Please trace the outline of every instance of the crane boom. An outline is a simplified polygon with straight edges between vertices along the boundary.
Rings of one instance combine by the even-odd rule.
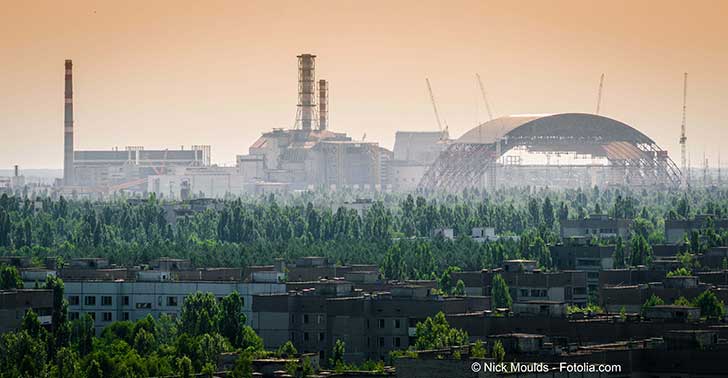
[[[489,117],[489,121],[493,119],[492,113],[489,105],[483,83],[482,82],[480,75],[476,72],[476,76],[482,96],[485,106]]]
[[[603,86],[604,80],[605,75],[602,73],[599,84],[597,102],[595,114],[599,116],[602,97]]]
[[[687,140],[686,133],[686,108],[687,86],[688,73],[686,72],[684,75],[683,98],[682,116],[681,129],[681,136],[679,141],[681,148],[681,166],[683,182],[683,186],[685,187],[689,184],[687,175],[688,173],[688,168],[686,160],[686,144]]]
[[[433,93],[430,82],[428,78],[426,78],[426,82],[429,94],[433,108],[436,119],[439,129],[439,131],[443,131],[442,123],[439,114],[435,99]]]

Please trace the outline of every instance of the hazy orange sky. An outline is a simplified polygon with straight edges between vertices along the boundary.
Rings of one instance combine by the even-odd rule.
[[[296,108],[296,54],[307,52],[317,54],[317,77],[330,80],[330,127],[392,148],[395,130],[437,130],[423,78],[430,77],[443,119],[449,124],[451,136],[457,137],[487,117],[473,74],[481,74],[495,115],[568,112],[595,112],[599,74],[606,74],[601,114],[629,123],[655,139],[679,163],[678,143],[682,101],[682,73],[688,71],[688,141],[692,164],[698,167],[704,150],[714,165],[720,148],[728,137],[728,1],[266,1],[82,1],[42,2],[5,1],[0,12],[0,84],[4,96],[0,104],[0,167],[62,168],[63,92],[63,60],[74,59],[76,149],[109,149],[115,146],[143,145],[149,148],[176,148],[182,145],[211,144],[214,163],[233,164],[235,154],[245,153],[260,133],[275,127],[293,127]],[[728,150],[721,159],[728,161]]]

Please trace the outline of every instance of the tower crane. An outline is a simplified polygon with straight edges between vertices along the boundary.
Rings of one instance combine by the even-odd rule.
[[[681,158],[682,182],[684,189],[689,185],[688,178],[688,168],[686,160],[686,144],[687,140],[686,133],[686,108],[687,86],[688,72],[684,73],[683,98],[682,116],[681,131],[681,136],[679,141],[681,148]]]
[[[447,132],[447,125],[443,130],[443,127],[439,114],[436,102],[433,93],[430,82],[428,78],[425,78],[429,94],[433,108],[436,119],[438,126],[440,132]]]
[[[492,113],[489,105],[483,83],[482,82],[480,75],[476,72],[476,76],[478,83],[487,112],[489,117],[489,121],[493,119]]]

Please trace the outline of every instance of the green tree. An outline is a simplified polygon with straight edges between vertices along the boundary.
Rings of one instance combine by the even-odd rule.
[[[40,322],[36,313],[32,309],[28,309],[25,314],[22,320],[21,325],[21,330],[27,331],[30,336],[36,338],[40,338],[42,329]]]
[[[51,372],[50,376],[53,378],[73,378],[81,376],[81,372],[78,355],[70,348],[64,347],[57,351],[55,361],[55,365],[51,368]]]
[[[620,269],[625,267],[625,257],[624,242],[620,235],[618,237],[615,244],[615,249],[613,255],[614,264],[614,268]]]
[[[474,358],[478,358],[481,359],[486,357],[487,351],[483,344],[480,340],[477,340],[471,348],[470,351],[470,357]]]
[[[193,336],[195,336],[218,331],[218,325],[220,320],[221,312],[220,305],[212,293],[204,293],[198,292],[185,299],[182,309],[180,325],[181,331]]]
[[[690,306],[692,307],[693,305],[688,299],[683,296],[681,296],[675,300],[673,304],[679,306]]]
[[[98,361],[94,359],[90,361],[89,367],[87,371],[87,378],[103,378],[104,376],[103,371]]]
[[[209,362],[205,364],[201,370],[201,373],[203,377],[209,378],[213,378],[216,371],[215,367],[216,366]]]
[[[222,315],[220,319],[220,333],[230,341],[234,347],[239,347],[242,345],[242,328],[245,326],[246,318],[243,312],[243,301],[239,294],[236,291],[222,298],[221,305]]]
[[[551,230],[553,227],[555,219],[554,210],[553,205],[549,197],[547,196],[544,201],[542,208],[542,212],[544,221],[548,229]]]
[[[720,319],[725,316],[725,312],[724,303],[720,300],[717,297],[712,291],[706,290],[697,297],[695,298],[694,303],[695,306],[700,308],[702,317]]]
[[[337,367],[344,364],[345,344],[341,339],[337,339],[333,347],[329,364],[333,367]]]
[[[23,288],[23,282],[21,277],[16,267],[12,266],[2,265],[0,268],[0,290],[9,290],[14,289]]]
[[[425,321],[419,322],[416,326],[416,337],[415,348],[418,350],[425,350],[440,349],[452,346],[459,346],[468,344],[468,333],[459,329],[451,328],[442,312],[438,312],[434,317],[428,317]]]
[[[244,326],[242,330],[241,344],[240,347],[246,350],[253,351],[260,351],[264,350],[264,346],[262,338],[258,336],[251,326]]]
[[[69,346],[71,330],[71,325],[68,319],[68,302],[65,298],[64,293],[65,289],[63,281],[59,277],[52,275],[46,276],[45,288],[52,290],[53,296],[52,327],[54,339],[56,344],[56,348],[60,348],[64,346]]]
[[[631,254],[630,263],[632,266],[647,265],[652,261],[652,249],[648,242],[643,236],[638,234],[634,234],[632,238],[631,247]]]
[[[460,280],[458,280],[456,285],[453,291],[453,295],[458,295],[460,296],[465,295],[465,286],[464,281]]]
[[[277,351],[277,355],[282,356],[280,357],[287,356],[293,356],[298,354],[298,351],[290,340],[287,340]]]
[[[134,340],[134,349],[141,355],[147,355],[152,353],[156,348],[156,340],[153,334],[149,332],[142,328],[137,331]]]
[[[652,296],[643,304],[642,308],[642,312],[643,316],[645,312],[648,308],[658,305],[664,305],[664,300],[656,295],[652,294]]]
[[[252,362],[253,358],[251,353],[247,351],[242,351],[236,361],[233,369],[231,373],[232,378],[252,378],[253,372],[252,366]]]
[[[505,354],[506,356],[505,350],[500,340],[496,340],[492,348],[492,355],[496,362],[500,363],[505,361]]]
[[[455,283],[453,280],[452,273],[459,272],[462,270],[459,267],[451,266],[444,270],[439,280],[439,287],[442,292],[446,294],[452,294],[455,287]]]
[[[500,274],[493,275],[491,286],[491,299],[493,302],[493,308],[510,308],[512,304],[512,300],[507,283],[505,281]]]
[[[191,378],[194,371],[193,372],[192,362],[189,357],[185,356],[177,359],[177,371],[179,375],[183,378]]]
[[[88,313],[86,313],[79,319],[73,322],[71,338],[78,351],[81,356],[85,356],[92,352],[94,333],[95,335],[94,326],[94,321]]]
[[[687,268],[683,267],[680,267],[676,269],[667,273],[667,277],[692,276],[691,275],[693,274]]]

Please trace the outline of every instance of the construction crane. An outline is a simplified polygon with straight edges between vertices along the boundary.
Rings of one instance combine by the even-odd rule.
[[[602,72],[599,84],[597,101],[596,110],[595,114],[599,116],[602,97],[603,85],[605,76]]]
[[[483,83],[482,82],[480,75],[476,72],[476,76],[478,83],[487,112],[489,117],[489,121],[493,119],[492,113],[489,105]]]
[[[433,108],[436,119],[438,126],[440,132],[443,132],[443,128],[436,103],[431,86],[430,82],[428,78],[425,78],[429,94]],[[447,131],[446,127],[444,131]]]
[[[681,129],[681,136],[679,141],[681,148],[681,164],[683,187],[686,188],[689,184],[687,175],[688,169],[686,158],[686,144],[687,140],[686,133],[686,108],[687,86],[688,73],[686,72],[684,75],[683,98],[682,118]]]

